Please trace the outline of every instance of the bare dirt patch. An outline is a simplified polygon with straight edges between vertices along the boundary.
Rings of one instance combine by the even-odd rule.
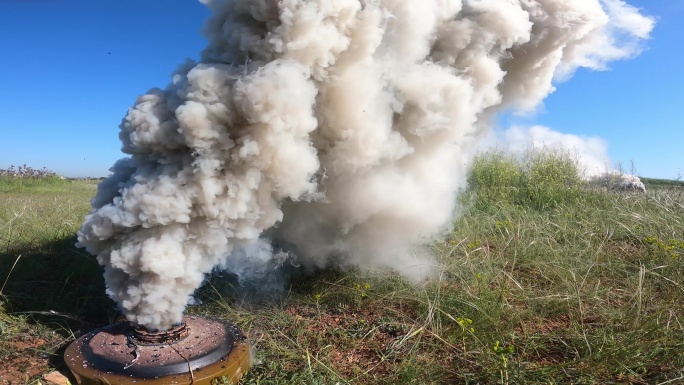
[[[29,380],[39,376],[44,373],[49,369],[49,355],[41,352],[41,348],[48,342],[38,336],[22,335],[0,342],[2,348],[2,352],[6,352],[0,359],[2,363],[0,366],[0,384],[5,385],[27,384]]]
[[[310,350],[310,354],[329,363],[334,370],[346,378],[353,378],[363,373],[378,376],[390,376],[396,369],[396,363],[397,355],[403,347],[398,341],[411,330],[411,325],[389,317],[369,307],[365,309],[359,308],[345,312],[337,312],[330,309],[323,309],[319,312],[312,309],[294,308],[285,309],[295,320],[296,327],[300,329],[301,336],[310,341],[328,341],[326,347]],[[319,345],[312,343],[312,347]]]

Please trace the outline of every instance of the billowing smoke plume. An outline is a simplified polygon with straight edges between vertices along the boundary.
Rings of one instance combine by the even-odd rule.
[[[204,30],[209,42],[198,63],[185,63],[165,89],[154,89],[139,98],[121,123],[120,138],[129,157],[116,163],[92,202],[93,209],[78,232],[79,242],[105,266],[107,291],[131,322],[151,328],[167,328],[179,321],[190,296],[203,283],[204,275],[219,265],[239,270],[235,262],[262,264],[282,247],[293,252],[304,266],[323,266],[330,263],[391,267],[415,280],[428,275],[432,262],[422,245],[448,229],[454,216],[455,193],[463,184],[467,160],[494,113],[503,108],[531,109],[553,91],[552,80],[560,72],[567,75],[579,66],[601,68],[610,60],[633,56],[654,23],[620,0],[206,0],[213,13]],[[258,258],[250,259],[248,250],[257,250]]]

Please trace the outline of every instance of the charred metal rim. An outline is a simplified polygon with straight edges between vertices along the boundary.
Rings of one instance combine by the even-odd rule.
[[[182,322],[181,324],[169,330],[157,331],[150,331],[143,327],[132,328],[131,334],[137,343],[147,345],[155,345],[176,343],[187,338],[190,332],[186,322]]]

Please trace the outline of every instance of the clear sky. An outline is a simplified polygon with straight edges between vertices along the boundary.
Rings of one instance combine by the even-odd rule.
[[[115,1],[71,0],[0,0],[0,168],[23,164],[38,168],[45,167],[66,176],[106,176],[111,165],[121,157],[118,125],[135,98],[153,87],[163,87],[169,83],[171,73],[187,58],[196,58],[206,42],[199,32],[208,12],[199,2],[188,0],[119,0]],[[560,132],[585,137],[600,137],[608,143],[608,156],[613,164],[621,162],[628,167],[633,160],[639,175],[652,177],[673,178],[684,172],[684,118],[684,77],[681,72],[684,55],[681,42],[684,37],[684,0],[627,0],[648,15],[656,18],[657,23],[644,52],[635,59],[611,63],[609,71],[595,72],[580,69],[571,80],[557,85],[557,91],[548,98],[538,114],[532,117],[501,119],[504,125],[543,125]]]

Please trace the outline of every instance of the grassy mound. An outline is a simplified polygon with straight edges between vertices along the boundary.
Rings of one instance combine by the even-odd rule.
[[[463,198],[473,200],[476,207],[480,209],[486,209],[503,204],[509,204],[544,209],[554,207],[561,203],[576,200],[587,192],[582,189],[583,183],[583,170],[576,156],[568,151],[541,149],[527,152],[521,156],[499,150],[495,150],[478,155],[475,159],[467,177],[468,185],[468,190]]]

